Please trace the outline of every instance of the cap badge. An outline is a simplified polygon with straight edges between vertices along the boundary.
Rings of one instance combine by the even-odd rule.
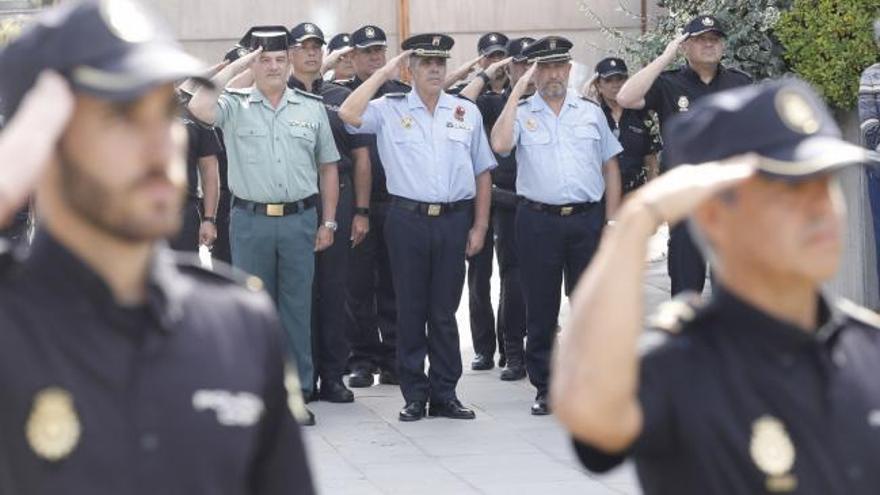
[[[612,60],[610,61],[610,65],[611,67],[615,67],[617,66],[616,61]]]
[[[311,24],[306,24],[304,28],[305,32],[310,34],[315,32],[315,26]]]
[[[365,29],[365,33],[366,37],[370,38],[374,38],[376,34],[374,29],[372,27],[368,27]]]
[[[441,37],[439,36],[434,36],[432,40],[432,45],[436,47],[440,46]]]
[[[156,33],[154,26],[148,15],[140,5],[128,0],[106,0],[102,2],[100,10],[106,24],[112,33],[122,40],[131,43],[141,43],[153,39]]]
[[[404,129],[410,129],[413,125],[414,121],[412,117],[410,116],[406,116],[401,119],[401,124]]]
[[[685,112],[689,110],[690,101],[689,100],[686,96],[681,96],[678,100],[677,102],[679,110],[679,112]]]
[[[765,414],[752,423],[752,432],[749,451],[755,465],[767,476],[766,483],[767,490],[773,492],[791,492],[797,487],[797,480],[790,472],[795,462],[796,452],[793,444],[782,422],[776,418]]]
[[[709,17],[704,17],[702,20],[702,24],[707,27],[713,27],[715,23],[713,19]]]
[[[494,42],[498,41],[497,40],[497,36],[493,34],[489,36],[489,41]]]
[[[455,110],[454,116],[456,120],[461,121],[463,122],[466,111],[464,107],[460,106],[458,106]]]
[[[530,44],[528,41],[523,41],[521,44],[521,48],[523,49],[527,48]]]
[[[58,461],[70,455],[78,444],[81,432],[80,422],[76,412],[71,394],[65,390],[58,387],[50,387],[42,390],[34,397],[33,405],[26,426],[26,437],[33,451],[40,457],[49,461]]]
[[[351,41],[350,40],[349,36],[343,36],[342,41],[347,43],[347,42]]]
[[[552,38],[549,42],[549,47],[551,50],[555,50],[557,46],[557,40],[553,39]]]
[[[533,118],[529,118],[526,122],[526,126],[527,130],[532,131],[534,131],[538,129],[538,122]]]
[[[781,90],[776,96],[776,109],[781,119],[785,125],[796,132],[803,134],[814,134],[819,130],[820,126],[819,118],[811,105],[803,95],[794,91],[788,90]]]

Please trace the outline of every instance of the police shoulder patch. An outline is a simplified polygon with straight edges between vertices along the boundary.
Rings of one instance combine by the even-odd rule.
[[[304,91],[298,88],[294,88],[293,91],[297,94],[313,99],[320,101],[323,101],[323,97],[319,95],[312,93]]]
[[[664,303],[659,306],[649,319],[648,324],[649,328],[659,330],[671,334],[676,334],[681,333],[685,326],[695,319],[699,311],[705,304],[701,296],[697,293],[688,291],[678,295],[670,301]]]
[[[836,303],[836,308],[851,320],[855,321],[869,327],[880,330],[880,314],[844,298],[840,298]]]

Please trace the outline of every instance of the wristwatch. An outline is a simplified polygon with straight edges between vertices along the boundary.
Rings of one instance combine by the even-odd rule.
[[[333,221],[324,221],[323,226],[333,232],[337,232],[338,226],[337,222]]]
[[[489,84],[491,80],[490,78],[484,70],[479,71],[476,76],[483,80],[484,83],[488,85]]]
[[[355,215],[358,215],[369,216],[371,210],[367,207],[356,207],[354,210]]]
[[[202,222],[209,222],[216,225],[216,217],[210,216],[205,216],[203,217],[202,218]]]
[[[616,225],[616,220],[607,220],[605,224],[607,226],[612,227]]]

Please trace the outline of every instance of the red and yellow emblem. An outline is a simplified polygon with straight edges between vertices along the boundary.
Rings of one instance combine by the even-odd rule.
[[[456,120],[460,121],[464,121],[464,118],[466,111],[463,106],[458,106],[455,110],[454,116]]]

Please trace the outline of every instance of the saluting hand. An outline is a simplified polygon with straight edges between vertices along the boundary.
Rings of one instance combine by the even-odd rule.
[[[414,50],[405,50],[388,61],[385,66],[381,70],[387,80],[399,79],[400,75],[403,66],[406,62],[413,51]]]
[[[322,73],[330,70],[334,68],[342,57],[351,53],[355,48],[348,46],[340,49],[336,50],[329,54],[324,57],[324,61],[322,65]]]
[[[493,78],[496,76],[498,71],[502,69],[510,63],[513,59],[513,57],[509,57],[495,62],[489,65],[485,70],[487,77]]]
[[[689,37],[689,33],[684,33],[671,40],[668,44],[662,56],[670,63],[677,57],[679,48],[682,43]]]
[[[258,47],[258,48],[241,57],[230,64],[236,68],[236,73],[241,72],[250,67],[250,66],[259,56],[263,51],[263,47]]]

